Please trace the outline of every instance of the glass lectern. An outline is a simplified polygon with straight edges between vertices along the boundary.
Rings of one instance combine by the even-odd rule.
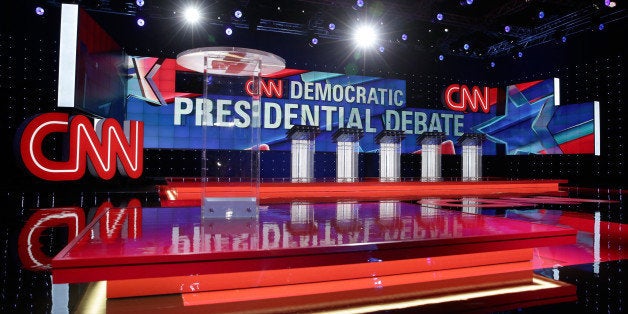
[[[268,52],[251,49],[235,47],[204,47],[184,51],[177,56],[177,64],[196,73],[202,73],[203,99],[195,105],[202,106],[202,163],[201,179],[203,186],[201,197],[203,218],[224,218],[253,217],[257,216],[259,200],[260,168],[259,170],[261,140],[260,136],[261,108],[261,77],[285,69],[285,60]],[[221,160],[215,153],[225,147],[237,147],[237,160]],[[217,187],[222,191],[219,197],[211,191]],[[225,189],[224,185],[231,185],[230,189]]]

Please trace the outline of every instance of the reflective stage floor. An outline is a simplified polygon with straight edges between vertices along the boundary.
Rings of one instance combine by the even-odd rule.
[[[3,222],[2,313],[118,313],[123,312],[198,313],[382,312],[545,313],[549,311],[567,310],[577,313],[621,313],[624,307],[624,248],[628,241],[622,190],[578,188],[563,184],[560,188],[516,193],[434,193],[413,198],[405,195],[395,199],[373,196],[326,199],[282,196],[263,199],[258,213],[226,220],[204,216],[199,206],[176,198],[165,199],[162,187],[150,187],[141,191],[25,192],[7,193]]]

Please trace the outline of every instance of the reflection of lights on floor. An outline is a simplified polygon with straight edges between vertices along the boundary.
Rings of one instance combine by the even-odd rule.
[[[77,307],[77,313],[106,313],[106,305],[107,299],[106,294],[107,286],[106,281],[99,281],[88,284],[90,285],[87,288],[84,296]]]
[[[409,308],[422,306],[430,304],[434,304],[466,300],[512,293],[519,293],[560,287],[560,285],[540,277],[533,277],[533,284],[495,289],[490,289],[470,292],[447,294],[449,295],[427,298],[422,298],[414,300],[392,303],[363,306],[335,311],[325,311],[325,313],[369,313],[381,311],[404,309]]]

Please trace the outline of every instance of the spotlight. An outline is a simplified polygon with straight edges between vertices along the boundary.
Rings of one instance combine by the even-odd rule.
[[[242,12],[241,10],[237,10],[234,12],[234,16],[239,19],[240,18],[242,17]]]
[[[404,34],[401,35],[401,39],[404,41],[406,41],[408,39],[408,35],[404,33]]]
[[[144,5],[144,0],[136,0],[136,5],[139,7],[143,7]]]
[[[198,9],[195,7],[190,6],[184,9],[183,14],[185,21],[190,24],[194,24],[198,22],[201,18],[201,15]]]
[[[605,6],[612,8],[614,8],[616,6],[616,2],[614,1],[609,0],[605,0],[604,2]]]
[[[600,23],[598,26],[598,30],[600,31],[604,30],[605,27],[604,23]]]
[[[472,0],[466,0],[466,3],[469,5],[473,4],[474,1]]]
[[[39,6],[35,8],[35,13],[40,16],[43,16],[45,12],[44,8]]]
[[[314,37],[313,37],[310,42],[311,42],[312,45],[317,45],[318,43],[318,38]]]
[[[442,21],[444,17],[442,13],[437,13],[436,17],[438,19],[436,20]]]
[[[445,60],[444,59],[444,54],[443,56],[442,54],[438,56],[438,60],[441,61]]]
[[[566,36],[562,36],[561,38],[561,42],[566,43],[567,39],[567,37]]]
[[[379,49],[378,49],[380,53],[383,53],[385,51],[385,47],[384,46],[380,46]]]
[[[544,11],[539,11],[538,15],[539,19],[543,19],[545,15]]]
[[[368,26],[362,26],[357,28],[353,36],[354,42],[360,47],[364,48],[372,46],[377,40],[377,33],[372,27]]]
[[[496,64],[494,64],[496,63],[492,61],[490,64],[491,68],[494,68]]]
[[[142,18],[138,18],[136,21],[136,22],[139,27],[143,27],[145,24],[145,20]]]
[[[511,29],[512,28],[508,25],[507,24],[504,28],[504,31],[507,33],[509,33]]]
[[[364,5],[364,1],[362,0],[357,0],[355,4],[351,7],[355,10],[361,9]]]
[[[330,23],[328,26],[329,30],[333,30],[331,31],[335,30],[336,27],[334,23]]]
[[[231,36],[233,33],[233,29],[231,27],[227,27],[225,30],[225,34],[228,36]]]
[[[517,54],[518,57],[521,58],[523,57],[523,52],[519,51]]]
[[[464,50],[469,50],[470,47],[469,44],[465,43],[463,46]]]

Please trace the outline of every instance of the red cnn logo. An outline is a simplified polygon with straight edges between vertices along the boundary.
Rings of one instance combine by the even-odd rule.
[[[497,93],[496,89],[489,89],[489,87],[485,87],[481,88],[477,86],[473,86],[471,90],[465,85],[455,84],[451,84],[444,90],[443,99],[444,103],[452,110],[466,112],[468,107],[472,112],[476,112],[480,109],[485,113],[490,113],[490,107],[496,103],[496,95],[491,95],[491,91]],[[456,93],[459,97],[455,97]],[[458,102],[453,98],[457,98]]]
[[[266,97],[270,98],[272,97],[279,98],[283,98],[283,81],[279,80],[259,80],[260,95],[262,94]],[[258,80],[251,79],[246,82],[245,89],[246,93],[250,96],[253,96],[257,94],[256,92],[255,83]]]
[[[114,119],[109,118],[100,120],[93,126],[88,117],[80,115],[70,117],[65,113],[44,113],[36,116],[27,122],[20,135],[19,148],[22,161],[26,168],[33,174],[41,179],[53,181],[62,181],[77,180],[84,176],[86,165],[89,169],[91,174],[106,180],[111,179],[116,173],[116,164],[120,174],[133,178],[137,178],[141,176],[143,169],[143,142],[144,136],[143,121],[124,121],[124,132],[119,123]],[[58,161],[50,160],[42,150],[42,146],[46,137],[52,133],[69,133],[69,148],[67,161]]]

